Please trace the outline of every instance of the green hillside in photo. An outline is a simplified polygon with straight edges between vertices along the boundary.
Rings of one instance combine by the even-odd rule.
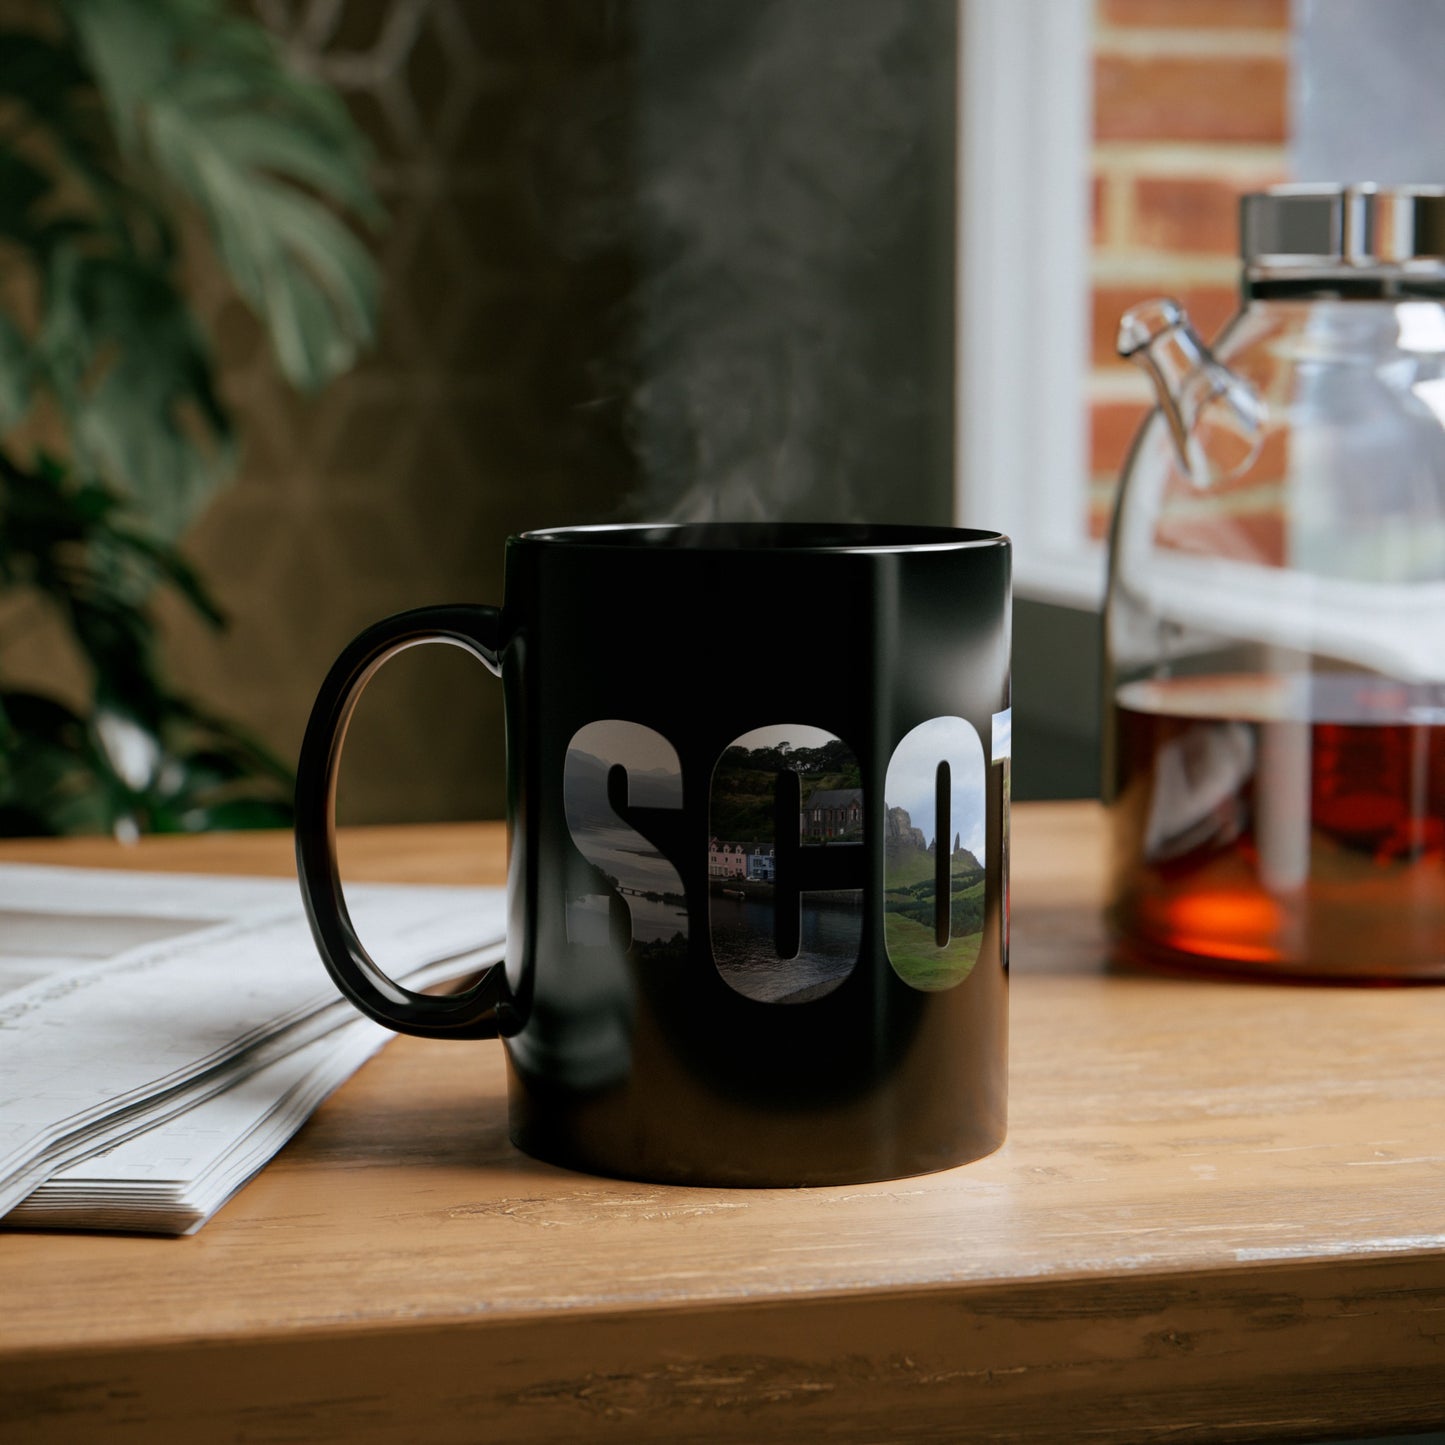
[[[953,987],[967,977],[977,961],[984,924],[986,878],[984,870],[972,853],[958,846],[950,859],[950,941],[944,950],[937,948],[935,922],[936,881],[934,853],[906,833],[887,838],[885,858],[885,945],[894,970],[912,987],[932,991]]]

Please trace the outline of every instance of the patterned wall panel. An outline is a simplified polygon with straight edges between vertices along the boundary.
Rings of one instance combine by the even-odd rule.
[[[559,137],[578,127],[577,96],[587,96],[586,132],[593,171],[624,164],[627,30],[610,6],[485,0],[255,0],[254,9],[300,64],[337,85],[375,146],[377,182],[390,219],[374,242],[383,272],[383,315],[376,353],[319,397],[297,397],[278,380],[256,326],[215,275],[197,266],[196,293],[216,340],[246,451],[238,480],[199,521],[187,545],[233,620],[220,640],[180,615],[167,615],[174,670],[186,685],[247,723],[293,759],[312,695],[333,655],[365,623],[396,609],[446,600],[500,601],[502,542],[514,530],[615,516],[632,483],[616,411],[599,378],[597,359],[614,351],[619,298],[630,285],[625,255],[576,233],[585,186],[548,185]],[[348,742],[340,811],[344,822],[501,816],[503,803],[500,689],[486,672],[454,649],[430,648],[398,657],[369,689]]]

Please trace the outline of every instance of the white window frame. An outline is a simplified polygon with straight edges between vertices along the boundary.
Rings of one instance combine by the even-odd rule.
[[[1086,381],[1089,350],[1089,269],[1092,126],[1092,0],[959,0],[958,269],[956,291],[955,517],[960,525],[1004,531],[1012,538],[1015,595],[1096,610],[1104,597],[1105,550],[1088,536],[1088,430]]]

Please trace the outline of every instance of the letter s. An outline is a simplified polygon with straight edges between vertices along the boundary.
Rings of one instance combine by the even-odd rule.
[[[569,832],[576,847],[610,890],[606,893],[591,891],[567,898],[566,932],[569,943],[609,944],[611,901],[616,896],[627,906],[628,935],[622,946],[629,949],[634,941],[686,937],[688,929],[682,880],[670,862],[619,814],[621,806],[681,810],[683,803],[681,764],[674,746],[656,730],[634,722],[609,719],[585,725],[571,738],[564,761],[563,800]]]

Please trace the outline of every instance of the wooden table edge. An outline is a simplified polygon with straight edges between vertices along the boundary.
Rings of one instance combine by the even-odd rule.
[[[882,1440],[906,1417],[910,1441],[980,1438],[1054,1439],[1069,1421],[1075,1438],[1251,1439],[1428,1429],[1445,1419],[1445,1255],[1411,1252],[1388,1258],[1294,1260],[1219,1271],[1176,1270],[1125,1278],[1088,1275],[686,1302],[375,1320],[298,1326],[274,1337],[190,1338],[85,1350],[8,1350],[0,1358],[0,1422],[15,1426],[6,1443],[75,1439],[82,1423],[106,1421],[106,1440],[154,1442],[208,1438],[239,1418],[261,1440],[285,1422],[308,1419],[307,1440],[465,1439],[447,1423],[472,1418],[495,1441],[808,1439],[815,1428],[838,1440]],[[1259,1339],[1240,1340],[1232,1327],[1240,1311],[1269,1318],[1270,1347],[1261,1365]],[[969,1389],[968,1434],[959,1434],[959,1389]],[[1441,1319],[1439,1334],[1417,1328],[1432,1315]],[[256,1380],[266,1379],[267,1404],[255,1399]],[[1242,1391],[1250,1434],[1239,1435]],[[62,1403],[36,1413],[37,1400]]]

